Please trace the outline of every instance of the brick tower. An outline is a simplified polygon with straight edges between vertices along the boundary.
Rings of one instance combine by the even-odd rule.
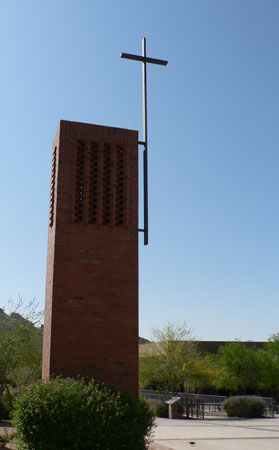
[[[74,376],[89,376],[99,381],[126,391],[136,397],[138,393],[138,132],[130,130],[73,122],[61,121],[53,142],[47,269],[42,378],[47,378],[51,375]]]

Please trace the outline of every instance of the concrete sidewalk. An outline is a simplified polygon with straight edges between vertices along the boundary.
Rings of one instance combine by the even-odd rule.
[[[236,418],[193,420],[174,420],[159,418],[156,419],[157,426],[154,430],[153,442],[150,447],[150,450],[184,450],[188,449],[209,450],[279,450],[279,418],[247,419],[234,419]]]

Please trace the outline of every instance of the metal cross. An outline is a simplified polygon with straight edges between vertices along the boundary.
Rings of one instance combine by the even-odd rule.
[[[139,230],[144,232],[144,245],[148,245],[148,154],[147,131],[147,85],[146,64],[149,63],[166,66],[168,63],[168,61],[158,59],[150,58],[146,56],[146,38],[143,38],[142,43],[142,56],[124,53],[121,54],[121,58],[139,61],[142,62],[142,78],[143,100],[143,141],[139,141],[139,144],[144,146],[143,159],[143,167],[144,189],[144,228]]]

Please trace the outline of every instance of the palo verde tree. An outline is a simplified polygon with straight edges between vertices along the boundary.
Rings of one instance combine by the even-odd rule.
[[[161,330],[157,328],[153,330],[153,334],[154,342],[143,345],[140,349],[139,369],[140,387],[143,388],[152,386],[164,391],[170,390],[173,393],[180,389],[182,385],[186,383],[191,384],[200,375],[205,371],[202,367],[202,360],[199,354],[196,343],[193,340],[191,331],[187,326],[185,322],[180,325],[176,322],[172,323],[168,322]]]

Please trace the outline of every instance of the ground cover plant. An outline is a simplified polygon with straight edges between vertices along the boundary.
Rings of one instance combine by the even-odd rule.
[[[39,381],[29,386],[19,395],[15,405],[13,420],[14,424],[18,429],[19,449],[40,450],[144,450],[147,446],[153,424],[153,416],[148,406],[144,400],[136,401],[126,394],[109,389],[92,381],[56,378],[46,382]]]
[[[229,417],[259,418],[263,416],[265,407],[264,401],[260,398],[255,396],[237,396],[226,399],[223,403],[223,406]]]

